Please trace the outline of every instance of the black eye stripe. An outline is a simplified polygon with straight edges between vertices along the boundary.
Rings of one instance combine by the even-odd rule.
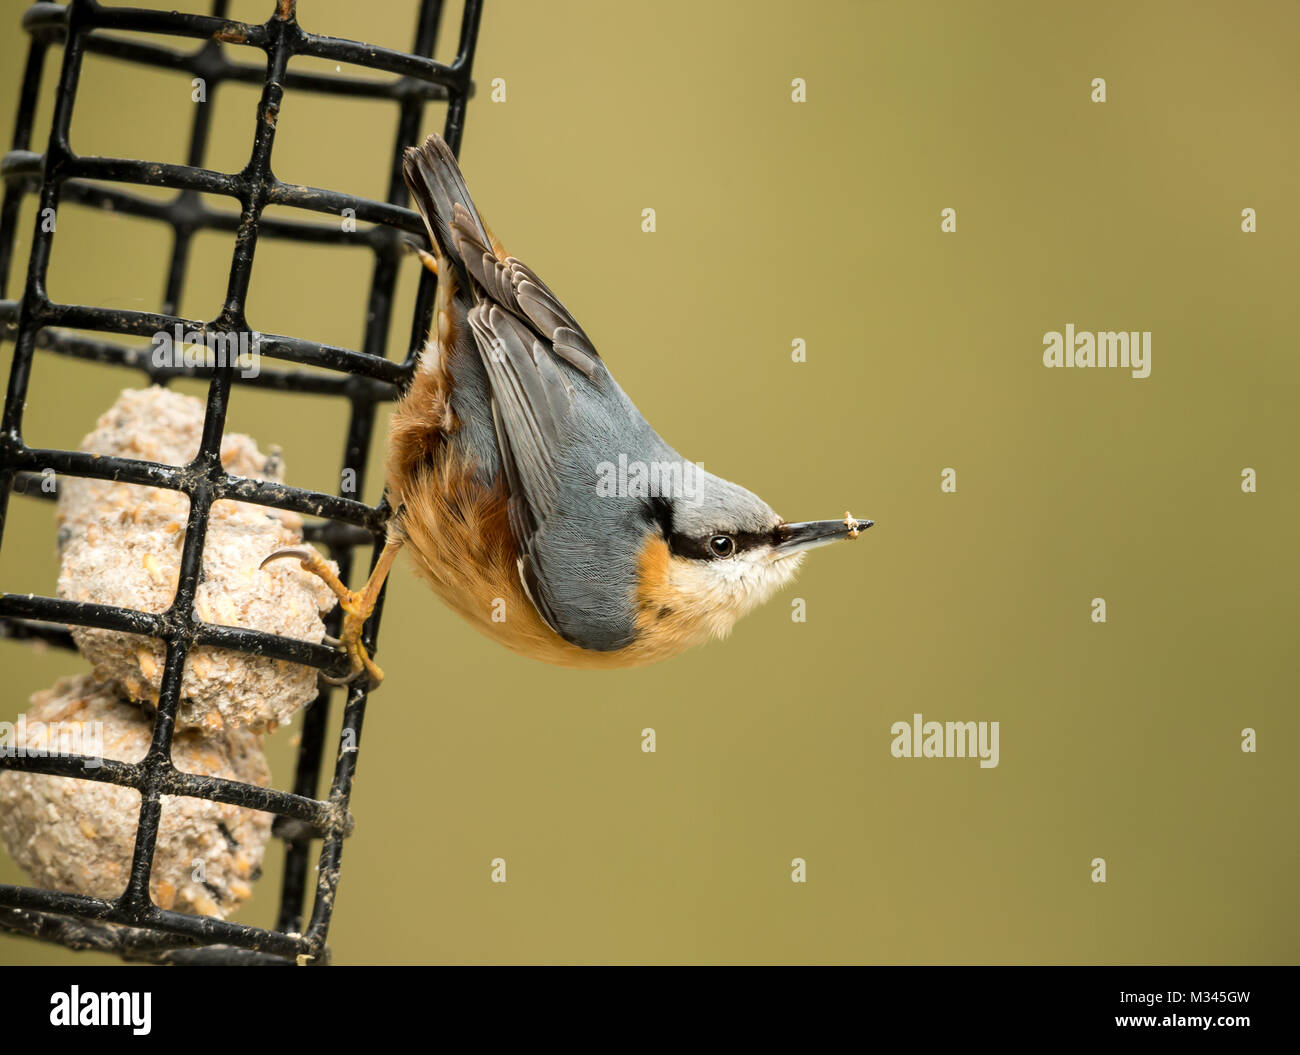
[[[775,544],[775,529],[766,531],[748,532],[736,532],[730,533],[735,542],[738,552]]]
[[[674,532],[668,535],[666,539],[671,553],[676,556],[697,560],[710,560],[715,559],[709,547],[709,538],[701,539]]]
[[[661,497],[651,497],[645,501],[643,512],[646,520],[658,526],[673,555],[696,560],[714,560],[721,559],[711,546],[711,540],[717,535],[725,535],[733,540],[735,545],[734,553],[742,553],[748,550],[765,546],[774,546],[780,541],[777,527],[762,531],[712,531],[702,537],[674,531],[674,520],[671,500]]]
[[[669,533],[666,537],[670,550],[673,555],[696,560],[712,560],[725,559],[715,552],[711,544],[714,537],[724,534],[734,542],[734,555],[755,548],[772,545],[774,541],[774,532],[766,532],[713,532],[703,537],[690,536],[675,532]]]

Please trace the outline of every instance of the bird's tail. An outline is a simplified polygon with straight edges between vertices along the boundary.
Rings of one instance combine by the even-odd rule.
[[[438,254],[463,270],[464,264],[452,234],[451,227],[455,205],[460,205],[468,215],[484,246],[492,246],[493,242],[472,200],[454,155],[442,137],[435,133],[429,135],[420,147],[407,147],[403,155],[403,174]]]

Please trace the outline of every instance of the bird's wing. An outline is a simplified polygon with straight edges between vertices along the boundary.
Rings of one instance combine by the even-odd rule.
[[[536,543],[548,520],[556,515],[559,503],[561,445],[574,434],[574,388],[568,371],[571,367],[593,384],[600,385],[604,368],[590,339],[556,296],[530,268],[514,257],[500,258],[484,241],[481,221],[459,201],[453,201],[449,237],[475,288],[475,304],[467,318],[492,388],[494,422],[509,497],[507,514],[519,552],[519,574],[533,605],[555,632],[567,638],[557,619]]]
[[[467,270],[489,299],[518,316],[547,346],[547,352],[556,355],[594,381],[597,376],[599,357],[592,343],[575,319],[541,279],[526,265],[514,257],[499,258],[480,238],[480,225],[461,203],[455,202],[449,235]]]
[[[558,454],[573,413],[574,390],[553,353],[553,347],[520,318],[491,300],[482,300],[468,312],[469,324],[489,377],[493,395],[493,415],[507,487],[509,524],[519,550],[519,574],[536,609],[552,628],[563,636],[549,602],[545,581],[534,544],[539,532],[558,509],[560,480]]]

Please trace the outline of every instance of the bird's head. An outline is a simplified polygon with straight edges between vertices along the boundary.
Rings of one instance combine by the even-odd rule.
[[[854,538],[874,522],[845,515],[844,519],[788,523],[760,498],[739,485],[700,470],[692,491],[648,499],[649,534],[640,560],[638,597],[643,631],[676,633],[694,639],[725,636],[740,617],[762,603],[793,578],[807,551],[838,540]]]

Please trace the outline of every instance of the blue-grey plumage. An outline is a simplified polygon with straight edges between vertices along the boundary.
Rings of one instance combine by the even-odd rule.
[[[650,662],[729,631],[734,621],[792,578],[805,550],[839,538],[853,538],[872,523],[851,518],[789,525],[758,496],[685,460],[651,427],[611,374],[581,326],[531,268],[506,253],[483,223],[452,153],[439,136],[404,154],[404,176],[428,229],[433,252],[420,255],[439,276],[433,325],[416,374],[393,415],[387,485],[395,512],[388,546],[365,591],[341,596],[350,615],[343,638],[357,672],[382,677],[361,646],[358,636],[398,547],[409,546],[419,572],[449,604],[486,633],[521,653],[568,666],[624,666]],[[294,553],[320,574],[320,559]]]

